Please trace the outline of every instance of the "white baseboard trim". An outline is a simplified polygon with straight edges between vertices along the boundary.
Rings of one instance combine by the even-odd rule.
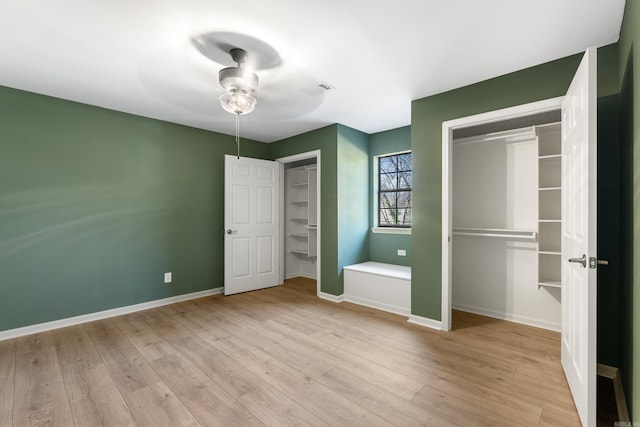
[[[442,322],[432,319],[415,315],[409,315],[408,322],[414,324],[438,330],[442,330]]]
[[[311,275],[300,273],[294,273],[285,276],[285,279],[290,279],[298,277],[301,277],[313,280],[317,280],[317,278]]]
[[[344,295],[343,301],[364,306],[405,316],[410,316],[410,309],[403,307],[387,304],[376,301],[354,296],[348,295]]]
[[[323,292],[319,292],[318,295],[319,298],[333,302],[339,303],[344,301],[344,295],[342,294],[337,296],[335,295]]]
[[[555,323],[529,317],[516,315],[509,313],[504,313],[479,307],[471,306],[460,304],[455,304],[451,307],[456,310],[472,313],[494,318],[513,322],[558,332],[560,332],[560,324]]]
[[[613,383],[615,397],[619,421],[623,423],[630,423],[630,419],[623,386],[620,377],[618,368],[598,363],[597,366],[597,374],[600,376],[611,379]]]
[[[8,330],[0,331],[0,341],[52,330],[118,316],[180,302],[223,293],[223,287],[210,289],[146,302],[77,316]]]

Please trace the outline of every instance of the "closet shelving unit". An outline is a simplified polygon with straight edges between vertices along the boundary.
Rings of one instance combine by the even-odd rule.
[[[286,177],[287,183],[286,206],[286,253],[295,255],[304,259],[317,257],[317,203],[316,199],[317,169],[315,165],[288,168]]]
[[[561,208],[562,194],[562,156],[561,152],[560,123],[555,123],[536,127],[538,139],[539,185],[538,189],[539,205],[539,216],[538,271],[538,286],[561,288],[561,256],[562,222]]]

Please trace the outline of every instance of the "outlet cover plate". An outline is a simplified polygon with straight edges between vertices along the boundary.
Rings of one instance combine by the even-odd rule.
[[[171,283],[172,281],[172,274],[171,272],[167,272],[165,273],[164,274],[164,283]]]

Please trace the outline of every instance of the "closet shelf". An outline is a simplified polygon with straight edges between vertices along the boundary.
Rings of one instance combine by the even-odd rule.
[[[308,186],[308,182],[301,182],[303,183],[299,183],[291,184],[292,187],[301,187]]]
[[[300,249],[301,250],[291,250],[290,253],[298,255],[302,255],[307,256],[309,255],[309,251],[308,250],[304,250]]]
[[[555,255],[560,256],[561,254],[561,252],[559,251],[553,251],[539,250],[538,253],[544,255]]]
[[[561,159],[562,155],[563,154],[552,154],[550,155],[542,155],[537,158],[541,160],[550,159]]]
[[[289,201],[288,204],[303,205],[309,204],[307,200],[299,200],[297,201]]]
[[[310,230],[315,230],[313,231],[317,230],[317,224],[310,224],[306,227]]]
[[[304,223],[308,222],[308,219],[306,218],[290,218],[287,220],[300,223]]]
[[[307,234],[290,234],[289,237],[295,238],[306,239],[310,236]]]
[[[562,222],[561,219],[539,219],[538,222],[541,223],[560,223]]]
[[[545,281],[543,282],[539,282],[538,284],[539,288],[541,286],[546,287],[561,288],[561,282],[559,281]]]
[[[559,191],[563,188],[559,187],[541,187],[540,186],[539,191]]]
[[[455,227],[451,230],[453,235],[454,235],[485,237],[492,237],[514,239],[526,239],[536,241],[537,239],[537,232],[533,230],[507,229],[477,228],[465,228]]]

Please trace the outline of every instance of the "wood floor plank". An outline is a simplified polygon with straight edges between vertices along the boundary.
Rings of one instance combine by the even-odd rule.
[[[567,411],[559,409],[543,408],[539,427],[581,427],[582,425],[576,411]]]
[[[17,426],[28,425],[73,425],[74,421],[57,357],[51,333],[45,332],[24,337],[18,338],[16,352],[15,385],[13,424]]]
[[[131,343],[127,337],[118,329],[113,320],[102,320],[83,325],[94,346],[100,354],[105,365],[109,371],[121,393],[131,393],[143,388],[148,388],[159,382],[159,378],[146,362],[143,357]]]
[[[103,320],[83,325],[89,335],[94,346],[99,352],[103,361],[124,399],[137,423],[141,425],[156,426],[162,425],[183,426],[193,426],[200,425],[193,416],[184,406],[169,387],[162,381],[146,361],[144,357],[121,331],[112,320]],[[122,317],[115,321],[122,322]]]
[[[52,331],[54,341],[71,408],[76,424],[81,425],[103,425],[134,426],[136,423],[113,380],[82,326],[75,326]]]
[[[170,325],[174,322],[165,322],[159,311],[139,313],[135,316],[125,316],[114,321],[119,328],[125,332],[137,349],[146,357],[147,361],[157,374],[202,425],[219,425],[230,426],[235,425],[258,426],[263,424],[243,406],[184,356],[174,346],[174,342],[181,336],[174,332],[179,328],[169,328],[171,332],[167,335],[162,336],[156,328],[164,330],[166,335],[167,323]]]
[[[366,408],[380,417],[395,425],[406,426],[447,426],[452,427],[460,425],[435,413],[430,413],[423,408],[374,385],[344,369],[336,368],[334,370],[323,375],[317,381],[346,398]]]
[[[288,324],[281,324],[278,322],[270,321],[270,327],[289,337],[290,340],[304,344],[321,356],[335,367],[341,367],[348,370],[361,378],[366,378],[376,386],[382,388],[407,400],[411,400],[415,395],[425,384],[421,382],[385,367],[347,351],[340,347],[324,343],[304,334],[293,328]]]
[[[177,348],[202,371],[217,382],[225,391],[235,398],[264,424],[269,426],[288,425],[327,425],[323,421],[276,389],[267,383],[261,381],[257,381],[255,376],[233,358],[228,356],[200,337],[195,336],[181,339]]]
[[[0,341],[0,426],[12,426],[14,398],[15,370],[16,356],[16,342],[15,338],[10,340]]]
[[[235,322],[225,322],[230,318],[223,313],[203,313],[197,306],[192,306],[195,316],[204,316],[209,323],[214,322],[216,331],[224,330],[226,337],[236,336],[250,343],[276,359],[287,360],[290,367],[299,371],[312,378],[320,376],[334,367],[323,358],[317,358],[310,354],[304,346],[296,345],[273,331],[266,321],[257,321],[245,318],[240,326]],[[200,332],[206,335],[208,332]]]
[[[415,396],[412,402],[423,407],[430,412],[444,416],[463,426],[484,426],[488,427],[505,426],[532,426],[526,420],[518,419],[517,413],[509,413],[499,412],[485,404],[480,405],[459,399],[448,393],[440,391],[426,384],[422,391]],[[532,425],[537,425],[538,420]]]
[[[261,380],[269,384],[300,404],[304,404],[306,409],[330,425],[359,425],[363,426],[378,425],[392,425],[359,405],[349,401],[313,380],[291,369],[284,363],[273,358],[256,348],[249,345],[241,340],[230,338],[216,342],[216,347],[242,361],[242,364]]]
[[[132,392],[129,392],[123,395],[135,418],[138,424],[142,426],[165,426],[169,427],[180,426],[184,426],[193,427],[201,425],[190,412],[186,409],[182,403],[165,383],[161,382],[157,382],[148,386],[140,388]]]

